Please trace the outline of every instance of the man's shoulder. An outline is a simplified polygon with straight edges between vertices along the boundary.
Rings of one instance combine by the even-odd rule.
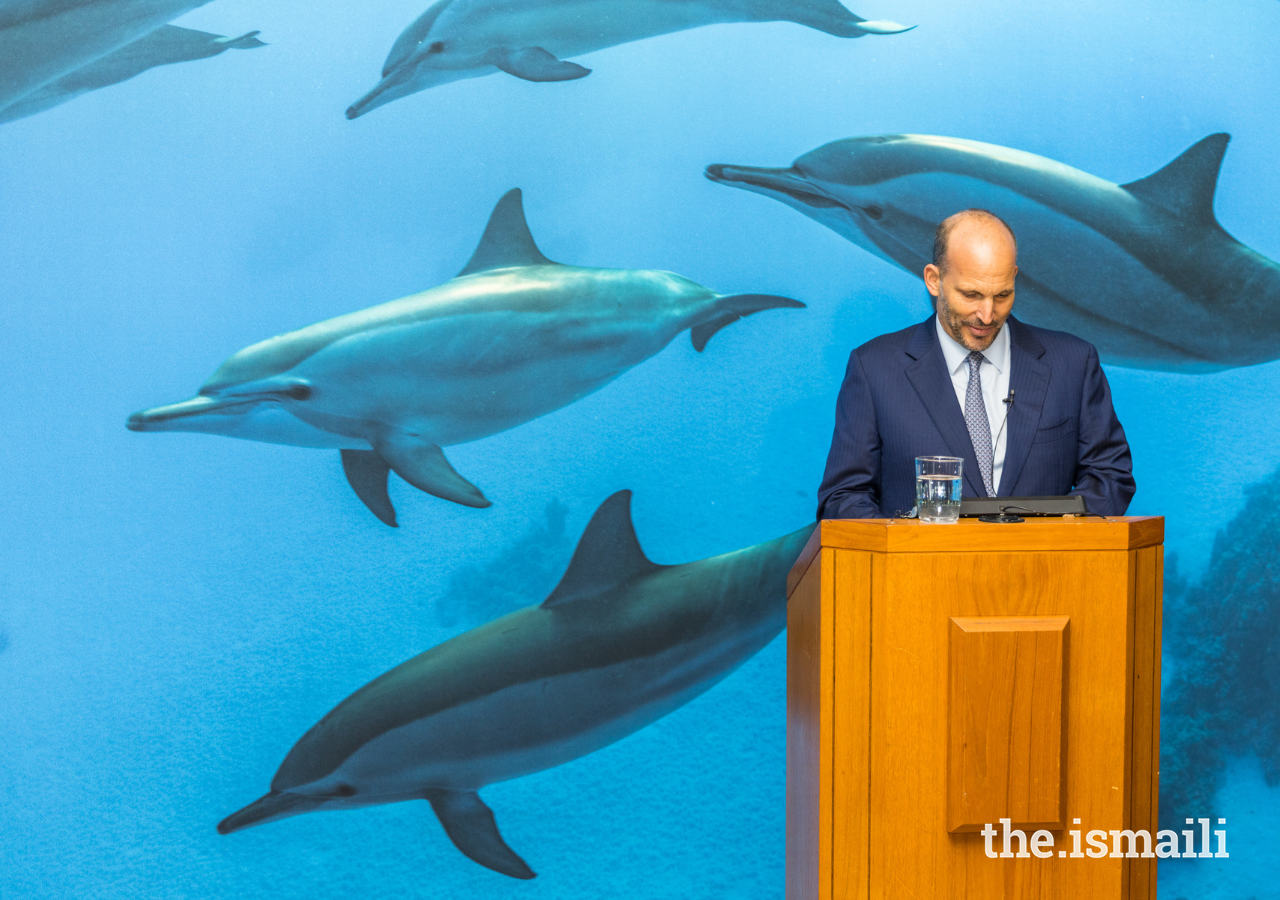
[[[903,354],[917,337],[920,330],[932,323],[932,317],[925,322],[913,324],[901,330],[877,336],[856,348],[853,353],[865,363],[872,360],[879,361]]]
[[[1039,344],[1050,357],[1063,360],[1083,361],[1091,355],[1097,356],[1096,348],[1089,342],[1070,333],[1034,326],[1010,316],[1011,337],[1025,348],[1029,345]]]

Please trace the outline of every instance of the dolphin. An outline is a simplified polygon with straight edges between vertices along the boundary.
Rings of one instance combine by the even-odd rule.
[[[1155,173],[1122,186],[1047,158],[1001,146],[956,138],[919,135],[886,135],[837,140],[800,157],[787,169],[712,164],[705,172],[710,180],[773,197],[828,227],[868,251],[919,276],[931,259],[934,228],[941,219],[965,207],[986,208],[1009,222],[1019,241],[1018,315],[1041,326],[1075,333],[1095,344],[1105,362],[1129,368],[1201,373],[1263,363],[1280,357],[1280,265],[1238,242],[1217,223],[1213,209],[1218,173],[1231,136],[1219,132],[1202,139]]]
[[[132,43],[185,13],[204,5],[209,0],[6,0],[0,7],[0,110],[42,87]]]
[[[515,878],[533,878],[535,873],[501,838],[493,814],[477,794],[482,787],[564,764],[620,740],[673,711],[714,686],[776,637],[786,625],[786,576],[813,531],[813,523],[779,539],[681,566],[651,563],[639,545],[630,517],[630,491],[620,491],[601,504],[587,527],[558,586],[541,604],[524,608],[448,640],[385,673],[341,702],[295,744],[274,776],[267,794],[220,822],[221,834],[303,813],[426,799],[456,847],[477,863]]]
[[[911,29],[889,21],[867,21],[853,14],[836,0],[532,0],[438,0],[400,35],[385,61],[380,82],[346,111],[350,120],[388,102],[432,87],[502,71],[528,81],[542,82],[572,80],[588,75],[591,70],[565,59],[632,41],[718,23],[792,21],[839,37],[856,38],[868,34],[895,34]]]
[[[502,196],[471,259],[455,279],[423,292],[259,342],[229,357],[191,400],[134,413],[126,424],[134,431],[196,431],[297,446],[339,449],[349,483],[368,508],[387,525],[396,526],[396,516],[386,489],[389,470],[424,492],[474,508],[490,506],[482,492],[453,469],[440,448],[484,438],[551,412],[594,392],[663,348],[686,328],[698,352],[717,331],[740,318],[762,310],[805,305],[789,298],[758,294],[720,295],[677,274],[657,271],[587,268],[554,263],[540,253],[526,224],[519,188]]]
[[[229,49],[253,49],[267,45],[256,37],[260,32],[255,31],[236,37],[228,37],[170,25],[166,25],[121,48],[39,88],[0,110],[0,123],[20,119],[62,104],[84,93],[128,80],[154,67],[216,56]]]

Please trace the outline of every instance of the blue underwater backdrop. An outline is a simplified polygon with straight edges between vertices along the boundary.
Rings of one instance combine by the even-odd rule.
[[[844,365],[853,346],[929,315],[920,279],[793,208],[709,181],[707,165],[781,167],[830,141],[867,135],[941,135],[1034,154],[1060,194],[1074,189],[1049,159],[1117,185],[1145,178],[1208,135],[1230,134],[1214,192],[1215,158],[1186,163],[1187,203],[1161,195],[1171,224],[1123,264],[1170,268],[1163,287],[1144,296],[1108,291],[1108,259],[1091,257],[1080,218],[1033,209],[1022,250],[1067,259],[1055,282],[1092,342],[1214,347],[1215,365],[1102,356],[1133,452],[1138,490],[1129,513],[1168,517],[1161,816],[1226,816],[1231,859],[1162,861],[1159,893],[1169,899],[1280,897],[1273,875],[1280,836],[1280,518],[1280,266],[1280,126],[1276,113],[1280,5],[1271,0],[1046,3],[849,0],[865,31],[825,3],[694,3],[684,25],[631,21],[603,0],[595,8],[618,40],[570,34],[550,2],[524,0],[525,17],[477,2],[471,20],[446,10],[397,43],[426,0],[301,3],[0,0],[0,391],[4,412],[0,504],[0,895],[7,897],[332,897],[777,898],[783,893],[785,646],[763,612],[742,665],[724,660],[663,701],[679,708],[600,749],[482,789],[505,841],[540,877],[517,881],[464,857],[422,801],[285,819],[225,837],[214,826],[264,793],[291,746],[345,697],[416,654],[549,596],[598,506],[625,488],[643,555],[659,564],[683,564],[770,541],[811,523]],[[130,414],[188,399],[231,354],[258,341],[448,283],[469,263],[498,199],[517,186],[537,249],[570,266],[675,272],[729,301],[741,295],[795,298],[805,309],[748,303],[672,313],[674,299],[639,324],[609,323],[566,350],[582,318],[553,305],[481,310],[427,348],[461,373],[445,398],[422,384],[396,390],[504,423],[409,447],[377,433],[324,431],[327,450],[196,433],[136,434],[124,426]],[[304,385],[262,363],[252,379],[220,388],[221,424],[246,410],[322,405],[332,366]],[[381,523],[348,486],[338,448],[359,452],[365,478],[386,477],[399,528]],[[965,179],[924,183],[966,203],[1026,211],[1028,193]],[[1192,253],[1206,204],[1244,250],[1231,262]],[[344,114],[374,87],[394,45],[384,100]],[[527,48],[481,38],[541,28]],[[429,70],[457,51],[475,58],[444,76]],[[397,370],[396,347],[371,347],[366,358]],[[754,565],[756,549],[723,564]]]

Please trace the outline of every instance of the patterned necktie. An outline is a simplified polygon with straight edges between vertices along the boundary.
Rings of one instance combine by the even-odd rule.
[[[981,352],[972,351],[967,358],[969,369],[969,379],[966,391],[965,408],[964,415],[987,496],[994,496],[993,479],[993,450],[990,426],[981,390],[980,367],[985,358]]]

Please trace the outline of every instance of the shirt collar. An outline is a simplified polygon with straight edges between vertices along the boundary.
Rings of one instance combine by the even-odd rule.
[[[970,351],[958,342],[947,333],[935,314],[935,325],[948,372],[954,374],[962,367],[966,365]],[[1008,371],[1010,352],[1009,323],[1007,318],[994,340],[983,353],[985,360],[996,368],[998,372],[1004,373]]]

